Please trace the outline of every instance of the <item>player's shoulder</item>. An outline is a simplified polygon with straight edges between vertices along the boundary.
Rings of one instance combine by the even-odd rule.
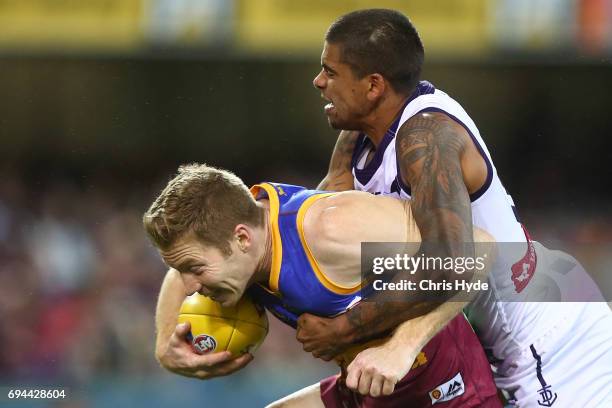
[[[373,234],[381,225],[391,221],[396,222],[405,214],[405,204],[394,198],[381,196],[359,191],[347,191],[325,197],[312,205],[305,217],[304,228],[307,234],[312,240],[324,245],[340,244],[344,245],[358,242],[371,240]]]
[[[397,132],[396,142],[396,150],[399,155],[407,154],[417,147],[422,147],[429,146],[438,149],[442,149],[446,152],[455,152],[458,159],[465,151],[467,146],[472,145],[470,136],[466,129],[454,118],[443,112],[431,111],[417,113],[404,123]],[[411,157],[416,157],[420,155],[412,154]],[[428,149],[429,152],[435,149]]]
[[[465,128],[454,118],[447,112],[439,110],[427,110],[415,114],[403,123],[398,132],[403,132],[416,130],[425,131],[429,130],[435,133],[444,133],[449,132],[459,133],[467,135]]]
[[[333,194],[316,201],[307,211],[304,221],[304,228],[308,235],[319,242],[331,243],[340,241],[345,239],[347,230],[355,223],[360,211],[362,211],[365,203],[371,199],[371,194],[359,191],[346,191]]]

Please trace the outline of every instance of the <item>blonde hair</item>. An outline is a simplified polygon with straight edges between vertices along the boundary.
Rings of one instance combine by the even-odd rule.
[[[143,216],[144,227],[152,243],[162,250],[166,250],[187,233],[192,232],[203,242],[217,247],[227,255],[231,254],[229,243],[235,226],[242,223],[256,227],[263,225],[264,214],[246,186],[239,177],[229,171],[195,163],[179,167],[178,173],[167,185]]]

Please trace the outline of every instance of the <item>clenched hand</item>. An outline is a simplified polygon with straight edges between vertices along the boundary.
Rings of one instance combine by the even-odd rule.
[[[408,372],[411,368],[420,350],[395,344],[395,342],[391,339],[379,346],[369,348],[361,351],[349,365],[347,369],[346,387],[363,395],[370,395],[373,397],[377,397],[391,394],[394,390],[396,385]]]
[[[194,352],[186,339],[186,337],[190,330],[190,325],[188,322],[177,325],[165,349],[157,350],[156,356],[161,365],[168,370],[179,375],[201,379],[208,379],[216,377],[228,375],[245,367],[249,362],[253,360],[253,356],[247,353],[238,357],[234,358],[230,352],[226,351],[204,355],[200,355]]]

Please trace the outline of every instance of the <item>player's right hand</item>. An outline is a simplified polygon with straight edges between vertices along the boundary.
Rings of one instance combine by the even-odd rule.
[[[390,338],[384,343],[378,346],[368,348],[360,352],[350,364],[347,368],[346,386],[350,389],[363,395],[369,395],[373,397],[377,397],[389,395],[393,392],[397,383],[407,374],[420,350],[416,349]]]
[[[208,379],[216,377],[229,375],[243,368],[253,360],[253,356],[247,353],[238,357],[234,358],[230,352],[226,351],[204,355],[200,355],[194,352],[186,338],[190,330],[190,324],[188,322],[177,325],[167,344],[156,351],[156,356],[159,362],[163,367],[172,372],[183,376],[201,379]]]

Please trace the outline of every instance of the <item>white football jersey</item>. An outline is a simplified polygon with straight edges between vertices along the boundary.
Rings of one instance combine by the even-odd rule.
[[[492,361],[501,362],[512,352],[527,347],[556,322],[553,304],[520,302],[504,302],[500,300],[513,299],[512,295],[520,296],[517,277],[512,275],[511,266],[529,254],[526,233],[515,215],[514,204],[501,182],[488,150],[474,122],[457,102],[428,82],[422,81],[408,100],[400,117],[392,124],[370,161],[366,164],[367,156],[373,146],[364,134],[360,136],[354,151],[352,163],[355,189],[372,193],[410,199],[410,189],[402,182],[398,172],[395,141],[396,132],[403,124],[417,113],[426,112],[443,112],[465,128],[487,165],[487,178],[482,188],[470,196],[472,208],[473,223],[491,234],[498,243],[517,243],[510,246],[514,253],[504,248],[506,259],[499,258],[489,280],[492,290],[472,302],[467,313]]]
[[[576,260],[562,252],[548,250],[538,243],[530,240],[516,216],[513,201],[501,183],[488,150],[473,121],[458,103],[426,81],[422,81],[406,103],[401,115],[388,130],[368,163],[366,158],[374,145],[362,134],[355,148],[352,163],[355,188],[362,191],[410,199],[410,189],[399,178],[395,144],[396,131],[409,119],[419,112],[443,112],[465,128],[487,165],[487,177],[482,189],[470,195],[473,223],[493,235],[498,244],[499,252],[489,278],[490,290],[480,295],[466,308],[466,312],[484,348],[495,367],[495,379],[498,387],[506,393],[513,406],[528,407],[554,406],[559,408],[581,406],[608,406],[612,399],[612,323],[612,313],[606,303],[586,303],[585,300],[601,301],[601,295],[592,280]],[[534,303],[528,292],[537,293],[541,287],[552,287],[548,282],[554,280],[562,293],[560,298],[570,302],[544,302],[538,294]],[[559,265],[565,265],[563,271],[556,270]],[[574,353],[580,347],[584,352]]]

